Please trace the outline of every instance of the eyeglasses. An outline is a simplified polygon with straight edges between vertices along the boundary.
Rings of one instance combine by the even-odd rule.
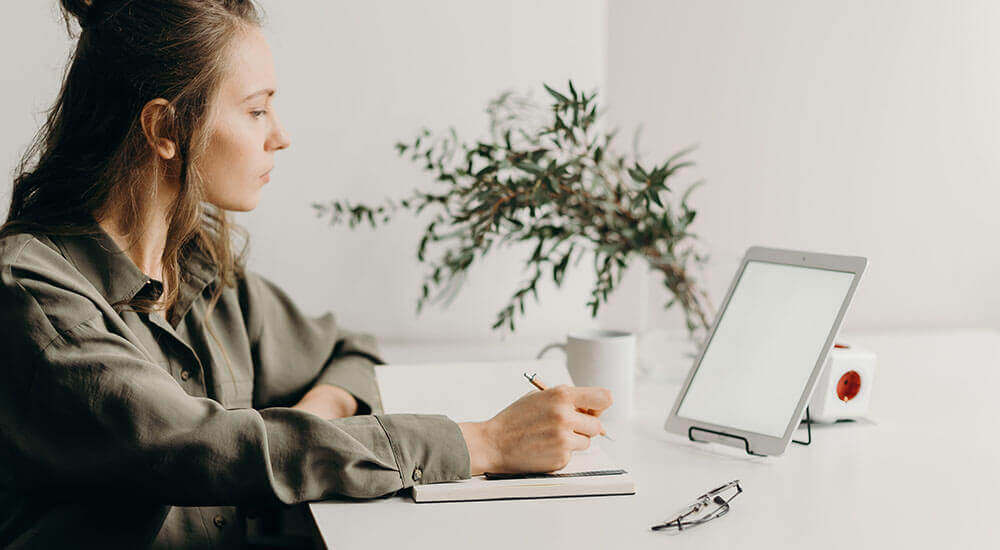
[[[659,530],[674,529],[680,531],[712,520],[723,516],[730,511],[730,502],[743,491],[739,480],[734,480],[726,484],[710,491],[699,497],[681,513],[673,519],[664,522],[650,527],[655,531]]]

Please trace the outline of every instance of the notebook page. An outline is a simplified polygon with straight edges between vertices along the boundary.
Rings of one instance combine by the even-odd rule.
[[[591,445],[588,449],[574,452],[568,464],[564,468],[550,473],[559,474],[573,474],[606,470],[613,470],[621,468],[614,463],[606,453],[599,447],[595,441],[591,441]]]

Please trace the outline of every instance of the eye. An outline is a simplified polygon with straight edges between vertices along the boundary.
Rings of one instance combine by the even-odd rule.
[[[268,112],[265,110],[254,110],[256,111],[251,111],[251,115],[255,118],[260,118],[258,117],[262,116]]]

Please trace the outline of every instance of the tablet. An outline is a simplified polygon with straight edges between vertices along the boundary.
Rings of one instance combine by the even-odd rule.
[[[679,393],[665,424],[665,429],[697,441],[717,442],[745,448],[748,453],[760,455],[780,455],[785,451],[799,423],[867,264],[866,258],[757,247],[750,247],[742,260],[707,338]]]

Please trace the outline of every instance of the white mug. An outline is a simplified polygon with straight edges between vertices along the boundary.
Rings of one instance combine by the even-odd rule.
[[[633,333],[609,330],[592,330],[567,334],[567,343],[556,343],[545,346],[538,354],[538,359],[551,348],[561,348],[567,356],[567,368],[575,385],[602,387],[611,391],[614,403],[601,415],[601,419],[614,420],[631,418],[634,388],[634,375],[636,359],[636,337]]]

